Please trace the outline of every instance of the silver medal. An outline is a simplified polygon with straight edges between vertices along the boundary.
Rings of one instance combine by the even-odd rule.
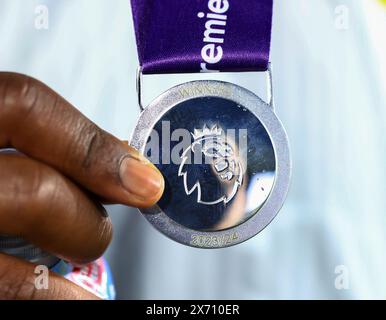
[[[165,192],[160,201],[152,208],[140,210],[148,221],[158,230],[172,239],[186,245],[203,248],[217,248],[226,247],[240,243],[256,235],[270,223],[282,206],[289,186],[290,174],[290,158],[288,142],[284,128],[274,112],[273,107],[248,90],[231,83],[211,80],[201,80],[181,84],[166,91],[143,109],[131,138],[130,144],[151,160],[158,167],[165,179]]]

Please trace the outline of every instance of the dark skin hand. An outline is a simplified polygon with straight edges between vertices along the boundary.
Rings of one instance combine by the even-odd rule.
[[[0,234],[19,236],[61,258],[77,264],[84,264],[94,260],[101,256],[111,241],[112,233],[111,221],[100,203],[106,202],[138,207],[148,207],[156,203],[162,195],[164,184],[162,176],[155,167],[131,147],[98,127],[56,93],[37,80],[20,74],[0,72],[0,149],[13,148],[23,154],[9,153],[0,153]],[[35,276],[35,265],[0,253],[0,299],[93,299],[97,297],[54,273],[50,273],[48,290],[37,290],[34,285]]]

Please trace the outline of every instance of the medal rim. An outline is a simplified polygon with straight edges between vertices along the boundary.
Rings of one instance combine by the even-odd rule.
[[[171,219],[158,205],[145,209],[139,209],[146,219],[159,231],[171,239],[189,246],[199,248],[222,248],[232,246],[243,242],[253,237],[262,231],[277,215],[283,204],[289,188],[291,171],[291,164],[289,146],[287,135],[281,122],[276,115],[272,107],[251,91],[232,83],[215,80],[196,80],[177,85],[167,90],[152,101],[141,113],[131,136],[129,144],[143,154],[150,132],[163,115],[180,103],[192,99],[206,97],[216,97],[231,100],[250,111],[261,123],[269,135],[274,150],[276,171],[273,185],[270,194],[256,213],[246,220],[235,226],[224,230],[208,231],[201,231],[188,228]],[[236,233],[238,237],[232,241],[214,246],[192,244],[192,236],[203,238],[214,237],[219,240]]]

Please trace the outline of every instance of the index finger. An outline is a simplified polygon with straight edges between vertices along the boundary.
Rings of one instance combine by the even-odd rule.
[[[145,207],[153,205],[161,197],[164,186],[163,177],[152,164],[135,150],[118,139],[100,128],[81,113],[63,98],[45,85],[37,80],[24,75],[12,73],[0,73],[0,148],[12,147],[57,169],[87,189],[109,201],[139,207]]]

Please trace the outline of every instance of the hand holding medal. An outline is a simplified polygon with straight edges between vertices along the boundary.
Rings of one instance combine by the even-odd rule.
[[[269,224],[281,207],[288,189],[290,173],[290,160],[287,136],[274,111],[271,86],[268,103],[249,91],[232,83],[210,80],[200,80],[180,84],[166,91],[144,108],[141,101],[142,77],[149,74],[214,72],[238,72],[253,71],[268,72],[270,80],[269,57],[272,17],[272,0],[250,1],[213,0],[194,2],[183,2],[176,0],[167,0],[160,2],[131,0],[136,33],[140,66],[138,76],[139,102],[142,112],[131,139],[131,145],[149,158],[158,167],[165,179],[165,191],[160,201],[150,209],[141,210],[147,219],[159,230],[170,238],[187,245],[205,248],[222,248],[242,242],[257,234]]]

